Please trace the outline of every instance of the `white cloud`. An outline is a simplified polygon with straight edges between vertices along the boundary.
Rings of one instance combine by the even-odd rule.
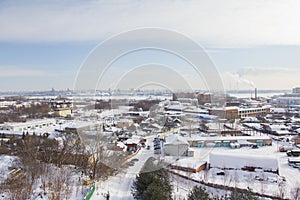
[[[255,87],[261,89],[271,89],[276,90],[287,89],[295,87],[300,85],[300,78],[299,80],[300,69],[283,68],[279,67],[275,68],[257,67],[245,67],[234,73],[230,72],[223,73],[222,77],[226,90],[247,90],[252,89]]]
[[[39,70],[19,68],[10,66],[0,66],[0,72],[1,70],[0,77],[27,77],[38,76],[45,75],[45,73],[43,71]]]
[[[202,1],[194,0],[186,1],[182,0],[174,1],[170,0],[162,1],[157,0],[151,1],[140,1],[136,0],[118,1],[105,1],[85,0],[68,3],[64,1],[38,1],[32,0],[33,3],[3,3],[0,10],[0,40],[5,41],[9,40],[26,41],[70,41],[101,40],[119,32],[141,27],[160,27],[178,31],[187,35],[200,42],[204,42],[216,46],[242,46],[257,45],[280,44],[300,44],[300,30],[298,22],[300,15],[298,9],[300,6],[300,2],[296,0],[289,0],[285,1],[277,0],[254,0],[250,1],[230,0],[226,1],[220,0]]]
[[[283,74],[293,74],[295,73],[299,75],[300,69],[294,69],[296,68],[290,69],[292,68],[276,67],[242,67],[244,68],[240,68],[237,73],[240,76],[248,76],[265,75],[273,75],[277,76]]]
[[[252,89],[254,88],[254,84],[253,82],[242,77],[237,73],[226,72],[222,74],[223,84],[224,84],[224,88],[228,90],[247,90]]]

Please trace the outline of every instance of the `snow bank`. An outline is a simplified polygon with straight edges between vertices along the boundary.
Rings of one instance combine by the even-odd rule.
[[[3,183],[7,178],[8,173],[10,172],[12,168],[17,168],[21,165],[18,157],[14,156],[1,155],[0,158],[0,183]]]

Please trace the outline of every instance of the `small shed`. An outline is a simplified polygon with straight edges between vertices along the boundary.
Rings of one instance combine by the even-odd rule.
[[[223,146],[226,147],[230,147],[230,141],[223,141]]]
[[[203,141],[198,141],[197,146],[199,148],[201,148],[205,146],[205,142]]]
[[[189,147],[189,144],[185,138],[179,135],[175,134],[174,134],[172,135],[171,135],[166,138],[166,142],[164,145],[164,151],[165,155],[176,156],[181,156],[185,154]]]
[[[215,141],[215,147],[221,147],[221,141]]]

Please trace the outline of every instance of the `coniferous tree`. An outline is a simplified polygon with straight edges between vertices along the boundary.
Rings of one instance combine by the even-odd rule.
[[[141,171],[137,176],[135,182],[134,180],[133,185],[131,189],[134,199],[141,200],[168,200],[172,199],[172,187],[170,183],[169,176],[168,172],[163,168],[158,167],[158,166],[153,163],[153,159],[149,158],[151,159],[147,160],[143,167]]]
[[[211,199],[209,197],[209,195],[205,188],[197,186],[194,186],[193,188],[188,195],[188,198],[186,199],[191,200],[207,200]]]
[[[257,197],[253,195],[251,190],[248,188],[249,189],[245,192],[241,192],[237,190],[236,189],[232,191],[229,199],[232,200],[258,200],[258,197]]]

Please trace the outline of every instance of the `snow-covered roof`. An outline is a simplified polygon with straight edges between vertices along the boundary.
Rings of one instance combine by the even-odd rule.
[[[237,154],[234,152],[229,153],[211,152],[209,158],[209,162],[211,167],[220,168],[227,168],[240,169],[246,167],[252,167],[261,168],[265,170],[268,170],[277,171],[279,167],[278,166],[278,161],[276,157],[263,155],[257,155],[241,154]]]
[[[174,166],[178,166],[187,168],[191,168],[195,169],[202,165],[206,163],[207,162],[200,159],[197,159],[193,157],[190,157],[177,159],[177,157],[169,156],[165,156],[164,159],[165,162]]]
[[[277,129],[276,134],[281,135],[287,135],[291,133],[292,132],[290,132],[287,130],[278,130]]]
[[[153,128],[160,129],[163,127],[156,123],[152,123],[154,124],[150,124],[149,127],[149,128]]]
[[[283,108],[271,108],[271,112],[276,113],[286,113],[286,110]]]
[[[124,118],[119,118],[121,119],[117,120],[117,122],[125,123],[129,123],[134,121],[132,119]]]
[[[185,110],[183,111],[188,112],[196,113],[205,114],[209,113],[208,110],[203,109],[199,108],[193,108],[193,109],[190,107]]]
[[[140,128],[140,125],[136,123],[134,123],[130,126],[138,128],[139,126]]]
[[[220,129],[220,124],[218,123],[209,123],[205,124],[207,125],[209,129],[213,129],[218,130]]]
[[[223,141],[240,140],[267,140],[272,139],[269,136],[265,135],[247,136],[227,136],[209,137],[204,137],[196,135],[192,135],[192,137],[187,137],[187,140],[190,141],[212,141],[210,140],[219,141]]]
[[[249,142],[246,140],[237,140],[237,143],[241,145],[251,145],[254,143]]]
[[[182,110],[186,109],[186,106],[180,105],[171,105],[166,107],[168,108],[166,109],[171,110]]]
[[[177,134],[171,134],[173,135],[168,135],[170,136],[166,137],[166,141],[165,145],[175,145],[184,144],[189,145],[189,144],[185,138]]]
[[[136,138],[132,138],[130,139],[126,139],[128,140],[124,141],[124,144],[138,144],[140,141],[140,139]]]
[[[299,123],[300,122],[300,118],[294,117],[289,118],[291,119],[291,122],[295,123]]]
[[[261,125],[262,124],[256,123],[244,123],[244,125],[250,127],[254,128],[258,130],[262,128]]]
[[[9,122],[4,124],[3,126],[19,127],[27,126],[36,125],[47,123],[54,123],[57,121],[54,119],[38,119],[36,120],[32,120],[25,122]]]
[[[242,121],[245,122],[259,122],[259,120],[255,117],[245,117],[245,119],[244,117]]]
[[[202,119],[211,120],[215,120],[217,117],[218,116],[206,114],[199,114],[199,118]]]
[[[216,111],[224,111],[227,110],[225,111],[232,110],[237,110],[240,108],[236,106],[226,106],[228,107],[223,108],[225,107],[215,107],[211,108],[211,110]]]
[[[106,131],[111,132],[117,132],[123,129],[119,128],[113,126],[111,127],[105,128]]]
[[[269,130],[279,132],[285,130],[286,131],[289,127],[283,124],[269,124],[271,125],[267,125],[267,126]]]
[[[125,151],[126,151],[127,147],[123,142],[117,142],[117,146]]]
[[[187,142],[185,138],[182,137],[177,134],[172,134],[174,135],[171,135],[166,138],[166,142],[163,147],[164,151],[164,152],[166,155],[177,156],[181,156],[187,151],[189,147],[189,143]]]
[[[74,120],[68,123],[62,124],[62,127],[67,128],[76,128],[78,129],[83,128],[94,125],[99,124],[99,122],[95,121],[88,121],[78,120]]]

